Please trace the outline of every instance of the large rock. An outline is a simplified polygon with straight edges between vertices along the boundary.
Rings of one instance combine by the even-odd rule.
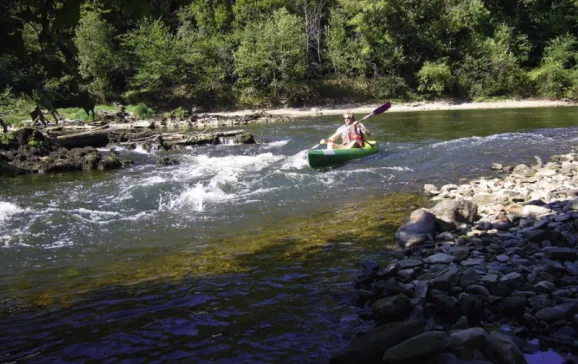
[[[383,362],[385,363],[396,362],[416,358],[427,355],[441,352],[446,350],[448,346],[448,339],[445,332],[437,331],[427,332],[409,339],[387,350],[383,356]]]
[[[487,338],[487,343],[485,353],[486,357],[492,362],[498,364],[526,364],[527,362],[519,347],[515,344],[509,336],[497,331],[492,331],[490,335]]]
[[[549,322],[553,322],[554,321],[567,319],[575,312],[577,305],[576,303],[564,303],[551,307],[546,307],[539,311],[535,315],[537,319],[542,320]]]
[[[472,224],[477,217],[478,207],[476,203],[465,200],[444,200],[439,203],[430,210],[431,213],[435,215],[440,230],[450,231],[454,229],[458,226],[465,223]]]
[[[454,324],[459,318],[461,316],[461,312],[458,300],[454,297],[450,296],[443,292],[436,290],[431,290],[429,294],[429,298],[427,306],[429,315],[434,314],[437,320],[443,324]]]
[[[394,296],[379,299],[372,305],[372,313],[374,318],[378,320],[389,321],[404,321],[411,309],[410,301],[407,295],[401,293]]]
[[[455,266],[451,265],[448,268],[443,270],[434,278],[429,281],[429,284],[432,289],[436,289],[444,291],[448,291],[452,289],[458,282],[459,278],[459,271]]]
[[[397,230],[395,237],[399,245],[403,247],[410,247],[432,239],[432,238],[436,233],[436,228],[435,223],[436,219],[434,215],[428,212],[424,209],[419,209],[412,212],[410,219]]]
[[[552,243],[552,245],[560,247],[564,247],[568,246],[568,241],[564,235],[557,231],[553,230],[536,229],[525,233],[526,240],[530,242],[538,243],[542,243],[544,241],[548,241]]]
[[[382,357],[387,350],[423,332],[425,325],[425,320],[418,320],[409,322],[399,322],[387,325],[381,326],[365,334],[356,337],[352,342],[345,350],[331,358],[329,364],[346,364],[357,363],[378,364],[382,363]]]
[[[555,260],[559,260],[563,261],[570,260],[574,260],[578,258],[578,252],[575,248],[552,247],[547,247],[542,249],[546,257]]]
[[[430,264],[447,264],[452,262],[457,259],[456,258],[455,256],[446,254],[444,253],[439,253],[432,255],[424,259],[424,262]]]
[[[532,171],[531,168],[524,164],[520,164],[515,167],[512,172],[513,174],[525,177],[529,177],[532,175]]]
[[[485,330],[479,327],[476,327],[467,329],[454,332],[450,335],[449,344],[451,348],[465,347],[478,349],[482,349],[486,344],[487,335]]]

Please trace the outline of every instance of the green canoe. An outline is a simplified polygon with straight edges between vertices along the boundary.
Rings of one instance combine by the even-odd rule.
[[[373,154],[378,152],[379,148],[376,141],[366,141],[364,148],[339,149],[335,150],[321,149],[309,150],[307,154],[308,162],[311,167],[315,168],[328,166],[342,163],[346,161],[359,158]]]

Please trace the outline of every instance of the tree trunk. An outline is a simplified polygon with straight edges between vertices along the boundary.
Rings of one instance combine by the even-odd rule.
[[[52,142],[62,147],[69,149],[75,148],[92,147],[97,148],[106,146],[109,142],[109,130],[99,130],[97,131],[91,131],[89,132],[71,135],[67,135],[59,136],[53,139],[52,138]]]

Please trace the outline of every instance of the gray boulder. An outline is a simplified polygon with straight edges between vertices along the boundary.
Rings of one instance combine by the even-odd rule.
[[[401,321],[405,319],[410,312],[411,306],[409,298],[405,294],[401,293],[394,296],[378,299],[372,306],[372,313],[374,318],[378,320],[391,321]]]
[[[409,220],[398,229],[395,235],[396,240],[401,247],[409,247],[420,244],[429,240],[433,240],[432,237],[435,236],[436,230],[435,224],[436,220],[435,216],[424,209],[419,209],[412,212]]]
[[[386,351],[383,357],[383,363],[397,362],[431,354],[442,352],[446,350],[448,346],[448,339],[445,332],[437,331],[427,332],[409,339],[393,347]]]
[[[527,362],[523,354],[519,348],[508,335],[497,331],[492,331],[490,335],[487,338],[487,343],[485,353],[486,356],[491,362],[499,364],[526,364]]]
[[[464,346],[465,347],[479,349],[483,349],[486,344],[487,335],[484,329],[479,327],[476,327],[467,329],[454,332],[450,335],[449,342],[450,347],[455,348]]]
[[[443,231],[449,231],[453,230],[458,226],[464,224],[472,224],[475,220],[478,210],[477,204],[471,201],[465,200],[444,200],[439,203],[429,211],[436,216],[438,228]]]
[[[398,322],[378,327],[370,332],[357,336],[345,350],[331,358],[329,364],[347,364],[354,363],[381,364],[383,355],[388,349],[397,345],[423,332],[425,325],[425,320],[417,320],[408,322]]]

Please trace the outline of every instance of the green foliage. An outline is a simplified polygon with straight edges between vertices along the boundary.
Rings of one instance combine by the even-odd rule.
[[[418,91],[432,93],[435,95],[440,96],[445,91],[450,89],[454,80],[449,66],[443,61],[436,63],[426,61],[421,69],[418,73],[419,82]]]
[[[342,101],[345,97],[343,85],[353,85],[351,100],[362,98],[398,98],[440,96],[492,99],[498,97],[538,96],[555,98],[578,97],[576,42],[574,35],[578,33],[578,7],[575,0],[514,0],[495,1],[473,0],[201,0],[111,1],[57,0],[33,1],[13,0],[0,3],[0,90],[10,89],[11,101],[0,106],[5,121],[14,122],[29,118],[28,114],[38,103],[45,109],[61,106],[81,106],[78,94],[86,89],[101,102],[115,100],[133,104],[143,101],[157,109],[172,110],[182,105],[213,108],[246,105],[298,104],[302,102],[331,101],[330,94]],[[86,119],[72,109],[63,111],[78,119]]]
[[[528,81],[527,76],[523,71],[521,65],[528,55],[529,46],[525,37],[515,35],[512,28],[505,26],[500,26],[495,29],[494,37],[480,37],[472,38],[470,46],[465,52],[462,63],[457,67],[458,81],[458,86],[462,91],[463,95],[470,98],[498,96],[507,94],[524,96],[527,91]]]
[[[4,133],[0,134],[0,144],[4,144],[5,145],[9,144],[13,141],[15,137],[13,133],[7,132],[9,133]]]
[[[164,24],[159,20],[153,20],[146,18],[140,22],[138,27],[121,36],[121,44],[124,50],[128,52],[131,65],[135,72],[130,81],[131,86],[136,88],[157,89],[169,86],[176,84],[184,78],[185,74],[185,70],[181,56],[182,52],[180,39],[170,32],[169,27]]]
[[[12,89],[9,87],[0,93],[0,113],[7,124],[19,125],[22,120],[26,120],[31,118],[29,113],[34,109],[35,105],[31,98],[21,95],[18,97],[12,93]]]
[[[181,119],[183,118],[185,114],[185,111],[181,106],[174,111],[174,115],[178,118]]]
[[[120,53],[116,49],[114,41],[115,29],[102,18],[100,13],[92,11],[87,11],[83,15],[76,29],[74,42],[78,50],[79,73],[88,83],[88,88],[93,95],[97,96],[100,101],[105,101],[114,93],[113,86],[115,77],[123,67],[123,60]]]
[[[291,103],[296,101],[300,96],[294,92],[296,83],[304,79],[306,75],[305,38],[302,19],[288,13],[284,8],[275,12],[272,17],[261,23],[248,25],[243,35],[240,46],[235,54],[235,67],[238,76],[237,85],[241,91],[241,102],[249,105],[257,103],[263,98],[273,103]]]
[[[359,37],[350,29],[348,29],[346,16],[341,11],[333,10],[331,15],[327,29],[327,55],[334,73],[339,77],[357,77],[365,75],[367,63],[365,57],[369,52],[369,46],[365,39]]]
[[[457,1],[446,9],[447,13],[445,19],[450,33],[457,34],[463,31],[472,31],[470,32],[480,31],[488,27],[491,21],[491,13],[485,6],[482,0]]]
[[[127,111],[136,115],[140,118],[143,119],[148,119],[152,117],[155,113],[154,110],[143,103],[140,103],[136,105],[128,105],[126,109]]]
[[[33,148],[37,148],[41,146],[42,146],[43,142],[38,140],[36,140],[32,135],[28,141],[28,146],[32,147]]]
[[[236,21],[242,25],[249,24],[252,22],[261,22],[267,19],[267,16],[279,9],[291,5],[292,1],[282,0],[236,0],[233,6],[233,10]]]
[[[233,53],[237,46],[235,38],[231,36],[218,35],[210,36],[196,30],[192,23],[186,22],[179,27],[177,35],[182,43],[182,50],[181,57],[187,68],[185,83],[186,87],[179,89],[173,89],[174,96],[182,98],[193,97],[197,104],[220,104],[227,103],[223,98],[229,97],[228,102],[231,103],[230,91],[234,75],[234,62]]]
[[[545,48],[545,53],[540,66],[529,73],[529,77],[533,81],[540,96],[551,98],[569,97],[574,98],[578,98],[578,69],[575,64],[578,58],[577,49],[578,42],[574,36],[567,34],[553,39],[552,39]]]
[[[226,32],[231,29],[232,23],[234,17],[231,2],[226,0],[200,0],[192,2],[188,5],[182,7],[178,12],[178,17],[181,23],[194,23],[201,32],[213,35],[222,32]]]
[[[86,113],[82,108],[61,108],[58,110],[59,114],[68,119],[75,120],[83,121],[87,121],[92,120]]]
[[[410,94],[410,90],[404,78],[397,75],[386,75],[388,76],[375,77],[368,82],[370,95],[377,100],[394,99],[405,99]]]

